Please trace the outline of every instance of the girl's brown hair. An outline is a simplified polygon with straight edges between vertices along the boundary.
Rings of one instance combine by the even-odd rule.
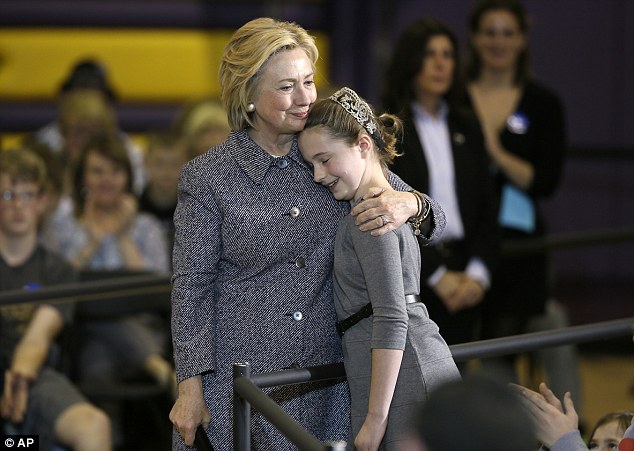
[[[317,101],[311,108],[304,128],[322,127],[328,131],[330,135],[352,145],[356,142],[360,133],[365,133],[370,136],[375,144],[376,152],[385,171],[395,158],[400,155],[396,149],[396,145],[402,134],[403,129],[401,120],[395,115],[384,113],[378,116],[370,109],[373,120],[377,127],[375,132],[371,133],[351,114],[340,104],[330,98],[326,98]]]

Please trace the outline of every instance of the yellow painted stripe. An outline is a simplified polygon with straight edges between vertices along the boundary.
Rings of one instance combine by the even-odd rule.
[[[93,29],[80,28],[56,29],[29,28],[25,29],[0,29],[0,98],[16,100],[43,100],[54,99],[70,68],[81,58],[93,57],[103,62],[108,69],[112,85],[121,101],[188,101],[206,96],[218,96],[217,71],[224,47],[233,30],[219,30],[209,31],[174,29]],[[328,42],[326,35],[315,34],[321,56],[317,69],[320,76],[317,80],[318,85],[325,85],[327,80]]]
[[[0,150],[4,150],[14,148],[20,148],[24,140],[27,136],[27,133],[2,133],[0,136]],[[140,149],[145,151],[147,147],[148,143],[148,135],[141,133],[135,133],[130,135],[131,139],[135,142]]]

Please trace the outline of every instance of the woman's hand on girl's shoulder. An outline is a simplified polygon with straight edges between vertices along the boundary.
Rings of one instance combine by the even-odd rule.
[[[411,217],[416,215],[418,204],[416,197],[413,193],[397,191],[391,188],[371,187],[363,197],[364,200],[358,204],[352,209],[351,214],[356,217],[355,223],[361,231],[369,231],[374,236],[379,236],[399,227],[403,224]]]

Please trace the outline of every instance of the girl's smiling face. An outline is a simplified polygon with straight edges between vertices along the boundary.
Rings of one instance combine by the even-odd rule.
[[[299,134],[299,147],[304,158],[313,170],[314,181],[328,188],[337,200],[351,200],[357,198],[357,194],[364,178],[368,152],[364,148],[363,140],[350,144],[341,139],[334,138],[326,128],[318,126],[306,129]]]

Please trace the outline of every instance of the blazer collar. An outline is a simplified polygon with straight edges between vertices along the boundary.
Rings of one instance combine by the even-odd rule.
[[[436,117],[431,116],[428,112],[423,109],[418,102],[411,102],[411,108],[414,115],[414,120],[427,119],[432,119],[436,120]],[[438,119],[446,120],[449,113],[449,108],[447,102],[443,99],[441,99],[440,103]]]
[[[228,140],[230,150],[237,163],[247,175],[250,178],[257,184],[261,184],[270,168],[275,165],[278,158],[283,158],[290,159],[308,170],[308,167],[299,150],[296,136],[294,137],[289,153],[283,157],[274,157],[268,153],[253,141],[245,129],[237,131],[230,132]]]

